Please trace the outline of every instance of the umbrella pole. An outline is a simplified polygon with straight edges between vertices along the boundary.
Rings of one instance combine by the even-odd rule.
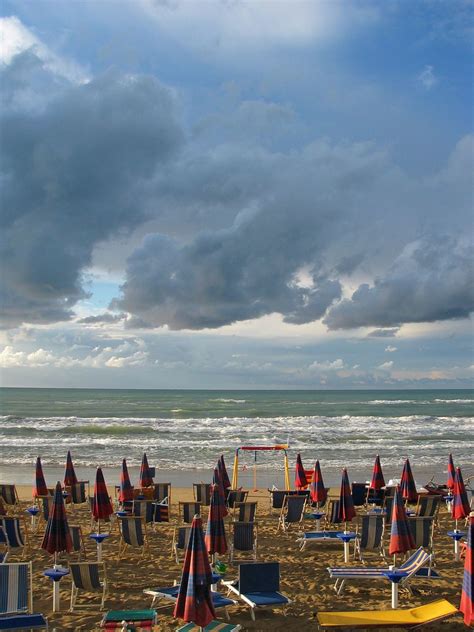
[[[460,559],[459,544],[459,538],[455,537],[454,539],[453,537],[454,543],[454,554],[455,560],[457,563]],[[458,532],[458,519],[456,519],[455,522],[455,533]]]

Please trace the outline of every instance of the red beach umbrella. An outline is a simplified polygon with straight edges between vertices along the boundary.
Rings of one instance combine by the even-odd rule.
[[[60,482],[57,482],[52,505],[46,526],[44,536],[41,547],[49,553],[54,556],[56,564],[57,553],[64,551],[68,553],[72,550],[72,542],[69,530],[63,496]]]
[[[216,616],[211,596],[211,590],[212,574],[209,559],[205,545],[201,517],[195,516],[192,523],[190,535],[184,561],[179,593],[173,613],[173,617],[182,619],[186,622],[192,622],[204,629]]]
[[[352,521],[356,514],[347,471],[345,467],[342,471],[342,476],[339,500],[339,520],[346,523]]]
[[[313,503],[324,504],[327,499],[327,492],[323,480],[321,472],[319,460],[316,460],[313,473],[312,480],[310,487],[310,497]]]
[[[39,496],[48,496],[49,493],[46,484],[42,467],[41,458],[37,457],[35,472],[35,483],[33,491],[33,497],[35,498]]]
[[[295,489],[299,490],[307,488],[308,482],[306,477],[306,473],[303,466],[301,456],[299,452],[297,455],[295,473]]]
[[[470,512],[470,506],[468,501],[467,494],[462,476],[461,469],[457,466],[454,480],[454,484],[452,510],[452,518],[457,520],[466,518]]]
[[[96,479],[94,487],[94,494],[92,506],[92,515],[97,522],[99,531],[100,531],[100,520],[108,521],[113,511],[112,506],[101,468],[99,466],[96,473]]]
[[[120,483],[120,489],[118,499],[120,503],[133,500],[133,487],[131,484],[128,471],[127,464],[124,458],[122,462],[122,467]]]
[[[220,497],[221,505],[222,517],[228,516],[228,511],[226,505],[226,495],[220,474],[218,467],[217,465],[214,470],[213,477],[213,484],[218,487],[218,492]]]
[[[464,615],[464,621],[467,626],[472,626],[474,623],[474,551],[474,517],[469,520],[466,555],[464,568],[463,585],[462,585],[461,600],[459,609]]]
[[[448,475],[447,482],[446,486],[447,486],[449,490],[453,490],[454,486],[455,470],[452,454],[450,452],[448,459]]]
[[[66,466],[64,478],[64,486],[70,486],[74,485],[78,483],[78,480],[74,468],[70,451],[67,452]]]
[[[213,485],[212,489],[210,506],[205,536],[205,542],[207,551],[212,555],[217,554],[224,554],[228,551],[224,523],[223,519],[226,508],[223,502],[217,485]]]
[[[222,454],[218,462],[218,468],[220,473],[223,486],[225,490],[231,487],[231,482],[228,475],[223,455]]]
[[[412,472],[410,463],[408,458],[407,458],[404,465],[402,473],[400,485],[400,489],[401,495],[404,500],[408,502],[416,502],[418,495],[414,479]]]
[[[392,510],[391,527],[391,532],[389,546],[389,555],[402,554],[410,550],[415,548],[415,541],[411,532],[399,485],[395,492]]]
[[[147,456],[144,452],[142,459],[141,467],[140,471],[139,480],[139,486],[143,488],[148,487],[153,485],[153,480],[148,463]]]
[[[381,488],[385,487],[385,483],[380,461],[379,455],[377,455],[374,464],[371,482],[370,481],[369,489],[372,489],[379,492]]]

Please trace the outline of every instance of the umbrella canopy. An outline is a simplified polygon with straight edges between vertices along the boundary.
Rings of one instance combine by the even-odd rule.
[[[407,516],[399,486],[398,485],[395,493],[392,510],[391,527],[391,532],[389,546],[389,555],[402,554],[412,549],[416,548],[414,539],[409,525]]]
[[[153,480],[148,463],[147,456],[144,452],[142,459],[139,478],[139,487],[148,487],[153,485]]]
[[[321,472],[319,460],[318,459],[315,463],[312,479],[310,487],[310,497],[313,502],[323,504],[327,501],[327,492],[323,480]]]
[[[379,455],[377,455],[374,464],[371,482],[370,481],[369,489],[374,489],[372,490],[380,491],[381,488],[385,487],[385,483],[380,461]]]
[[[464,614],[464,621],[467,626],[472,626],[474,622],[474,551],[473,547],[474,543],[474,518],[471,518],[469,523],[468,530],[467,545],[462,589],[460,606],[459,610]]]
[[[220,473],[223,486],[225,490],[231,487],[231,482],[228,475],[223,455],[222,454],[218,462],[218,468]]]
[[[301,456],[299,452],[297,455],[295,473],[295,489],[304,489],[308,486],[308,482],[306,477],[306,473],[303,466]]]
[[[108,520],[113,511],[112,505],[110,499],[107,489],[102,471],[102,470],[99,466],[96,473],[96,479],[94,487],[94,494],[92,506],[92,515],[96,521],[103,520]]]
[[[228,515],[228,511],[226,505],[226,495],[223,484],[221,476],[217,465],[214,470],[212,483],[218,488],[218,492],[220,497],[220,505],[223,518]]]
[[[78,480],[74,468],[70,451],[68,451],[67,454],[66,465],[64,479],[64,486],[71,486],[77,484]]]
[[[69,553],[72,549],[72,542],[67,519],[62,490],[60,482],[57,483],[53,500],[46,526],[41,548],[45,550],[52,555],[62,552]]]
[[[408,502],[416,502],[418,495],[414,479],[412,472],[410,463],[408,458],[407,458],[404,465],[401,478],[400,487],[400,491],[403,499]]]
[[[347,471],[345,467],[342,472],[342,476],[339,500],[339,520],[345,522],[351,522],[356,514]]]
[[[179,593],[173,613],[173,617],[182,619],[186,622],[192,622],[201,627],[208,625],[216,616],[211,596],[211,589],[212,575],[208,555],[206,550],[202,528],[202,521],[199,516],[195,516],[192,523],[190,535],[184,561]]]
[[[461,469],[457,466],[454,480],[454,484],[452,510],[452,518],[457,520],[466,518],[470,512],[470,506],[468,501],[467,494],[462,476]]]
[[[122,502],[133,500],[133,487],[131,484],[128,471],[127,464],[125,459],[123,459],[122,464],[122,468],[120,482],[120,489],[118,497],[119,502],[124,503]]]
[[[42,467],[41,458],[37,457],[35,473],[35,483],[33,491],[33,497],[35,498],[39,496],[47,496],[49,493],[46,484]]]
[[[453,490],[454,486],[455,470],[452,454],[450,452],[448,459],[448,475],[447,482],[446,486],[447,486],[449,490]]]
[[[212,490],[210,506],[205,536],[205,542],[207,551],[211,554],[225,554],[228,550],[223,517],[226,510],[225,506],[222,502],[222,499],[217,485],[213,485]]]

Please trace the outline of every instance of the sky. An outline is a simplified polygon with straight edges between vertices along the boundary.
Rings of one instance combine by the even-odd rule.
[[[2,386],[138,388],[315,388],[465,388],[473,386],[474,368],[472,314],[474,307],[473,242],[473,2],[466,0],[319,1],[181,0],[87,1],[4,0],[1,6],[1,107],[0,364]]]

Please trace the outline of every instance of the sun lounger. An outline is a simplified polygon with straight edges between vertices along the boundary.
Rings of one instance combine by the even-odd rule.
[[[124,622],[131,625],[129,629],[136,630],[138,626],[139,630],[151,630],[156,623],[157,619],[156,611],[152,609],[146,609],[144,610],[111,610],[105,614],[100,624],[101,628],[111,631],[119,630],[123,630]]]
[[[306,532],[302,534],[297,538],[296,542],[301,543],[300,550],[303,550],[307,544],[322,543],[320,542],[327,543],[333,542],[340,543],[341,541],[339,535],[344,532],[340,530],[333,530],[331,531],[324,531]]]
[[[237,632],[241,630],[241,626],[237,624],[228,623],[224,623],[214,620],[205,627],[203,628],[192,623],[187,623],[187,624],[176,629],[176,632]]]
[[[451,616],[458,612],[457,608],[443,598],[431,603],[408,609],[399,609],[379,611],[318,612],[317,617],[320,628],[344,628],[350,630],[360,628],[373,628],[377,629],[398,627],[407,629],[411,629],[436,622]]]
[[[41,614],[33,614],[33,605],[32,563],[27,563],[5,564],[0,564],[0,630],[48,629],[48,623],[46,618]]]
[[[178,597],[180,586],[178,584],[174,586],[154,589],[145,589],[144,593],[152,597],[151,607],[153,608],[155,604],[161,601],[170,603],[175,603]],[[229,619],[227,608],[238,603],[234,600],[229,598],[219,592],[211,591],[211,597],[215,609],[224,608],[226,618]]]

